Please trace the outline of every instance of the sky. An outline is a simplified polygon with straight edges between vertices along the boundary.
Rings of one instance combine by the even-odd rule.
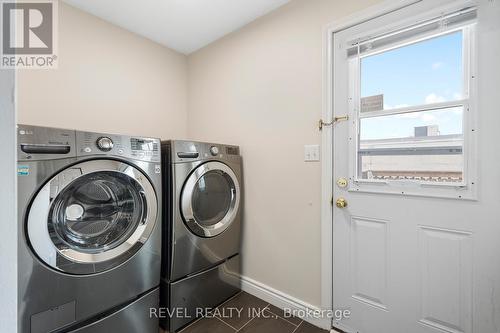
[[[361,63],[361,97],[384,94],[384,109],[388,109],[461,99],[463,88],[462,43],[462,32],[458,31],[382,53],[362,58]],[[361,140],[412,137],[416,126],[438,125],[441,135],[462,133],[462,108],[454,108],[441,111],[431,111],[367,119],[361,121]]]

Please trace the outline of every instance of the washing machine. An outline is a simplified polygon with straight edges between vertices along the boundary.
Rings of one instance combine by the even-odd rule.
[[[18,125],[18,211],[19,221],[18,263],[19,333],[74,332],[88,333],[121,332],[133,333],[158,332],[158,319],[150,315],[150,308],[158,308],[161,260],[161,176],[160,143],[158,139]]]
[[[161,296],[160,307],[165,309],[166,315],[159,320],[162,327],[171,332],[177,331],[192,321],[202,313],[202,309],[215,307],[238,292],[240,288],[240,258],[242,202],[242,180],[241,157],[237,146],[178,140],[162,142],[162,156],[164,199],[163,235]]]

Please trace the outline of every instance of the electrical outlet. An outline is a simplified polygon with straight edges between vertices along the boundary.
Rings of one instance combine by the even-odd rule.
[[[305,145],[304,148],[304,160],[307,162],[315,161],[319,161],[320,159],[320,146],[318,145]]]

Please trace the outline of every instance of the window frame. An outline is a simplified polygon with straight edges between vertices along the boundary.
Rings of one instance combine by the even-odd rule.
[[[476,93],[475,70],[476,66],[475,41],[476,27],[474,22],[467,22],[461,25],[421,34],[362,54],[345,61],[348,67],[349,97],[349,117],[350,121],[349,132],[349,177],[352,185],[348,191],[440,197],[475,200],[477,196],[476,185],[477,181],[475,137],[477,131],[476,122]],[[361,119],[384,116],[445,109],[453,107],[463,107],[462,118],[463,144],[462,148],[463,162],[462,182],[438,182],[414,180],[387,180],[359,178],[359,163],[360,123]],[[457,100],[409,106],[378,111],[360,112],[361,106],[361,62],[364,58],[453,33],[462,30],[462,65],[463,77],[462,98]],[[409,28],[403,27],[398,31],[403,31]]]

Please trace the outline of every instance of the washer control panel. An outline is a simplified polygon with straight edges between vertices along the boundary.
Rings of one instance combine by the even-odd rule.
[[[160,140],[153,138],[136,137],[121,135],[117,135],[77,131],[76,133],[77,155],[83,156],[92,155],[113,155],[126,158],[131,158],[145,161],[156,162],[160,162]]]

